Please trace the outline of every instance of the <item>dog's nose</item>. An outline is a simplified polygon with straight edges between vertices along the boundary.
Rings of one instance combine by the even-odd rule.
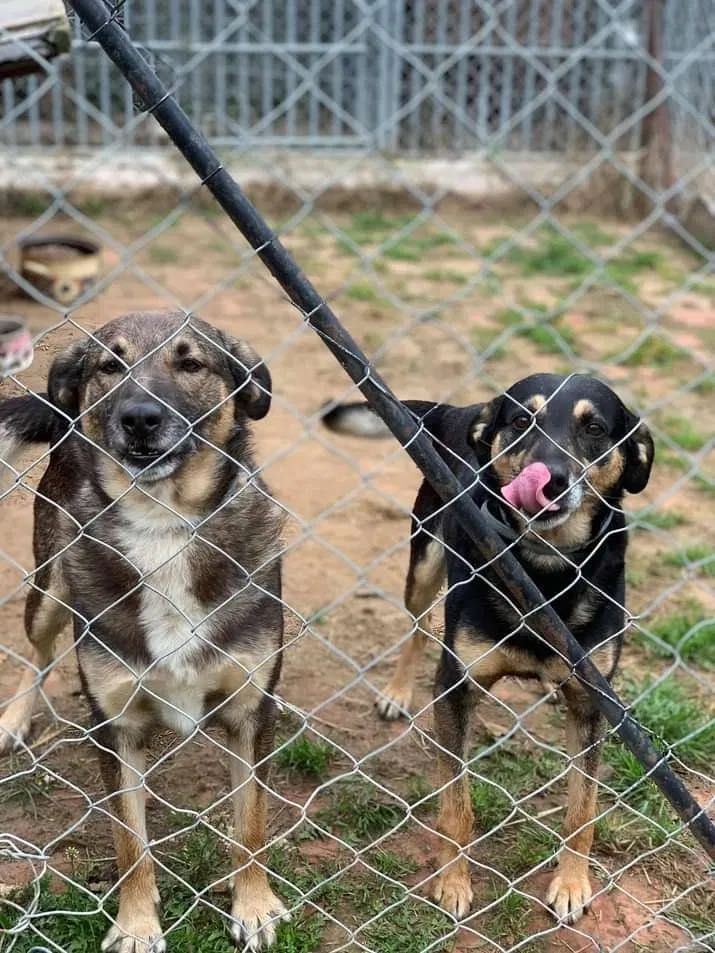
[[[562,494],[569,487],[569,476],[567,470],[555,469],[550,469],[550,479],[543,489],[544,494],[549,500],[553,500]]]
[[[159,403],[147,399],[131,401],[124,406],[121,413],[121,424],[126,433],[133,438],[142,439],[152,435],[157,431],[162,421],[163,409]]]

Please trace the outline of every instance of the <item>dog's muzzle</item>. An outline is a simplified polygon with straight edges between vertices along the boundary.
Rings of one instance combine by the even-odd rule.
[[[550,467],[542,462],[532,462],[525,467],[511,482],[501,488],[502,497],[528,519],[537,521],[544,528],[560,523],[574,510],[579,506],[583,495],[582,485],[575,479],[567,468],[558,466]]]
[[[192,448],[193,442],[190,429],[182,419],[160,403],[147,397],[124,400],[114,415],[111,428],[115,453],[119,460],[134,477],[145,482],[153,482],[166,477],[175,471]]]

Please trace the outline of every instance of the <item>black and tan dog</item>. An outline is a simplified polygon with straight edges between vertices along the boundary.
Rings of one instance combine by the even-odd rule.
[[[493,530],[497,532],[604,675],[611,678],[618,662],[626,622],[624,566],[627,539],[621,503],[624,492],[639,493],[648,483],[654,448],[649,432],[606,385],[590,377],[537,374],[519,382],[490,403],[463,408],[413,401],[406,403],[434,439],[435,447],[471,492]],[[440,804],[438,828],[442,838],[440,872],[435,879],[434,897],[451,914],[462,919],[470,908],[472,893],[466,849],[473,838],[473,813],[464,763],[469,759],[469,725],[474,706],[502,676],[536,677],[561,689],[567,705],[567,748],[570,759],[567,812],[563,828],[564,847],[546,898],[558,917],[573,923],[587,907],[591,896],[588,868],[593,832],[602,723],[598,712],[564,661],[537,637],[490,581],[473,544],[427,483],[421,485],[414,507],[405,601],[417,629],[402,649],[395,674],[378,705],[382,717],[393,718],[406,711],[411,701],[415,671],[427,638],[429,613],[446,576],[444,645],[435,683],[434,720],[440,755]],[[385,428],[363,405],[337,405],[323,417],[334,431],[377,435]]]
[[[280,552],[281,513],[255,471],[248,421],[266,416],[272,399],[269,370],[249,346],[181,313],[152,312],[125,315],[58,356],[49,373],[47,401],[30,396],[0,402],[0,458],[6,462],[27,443],[49,442],[53,449],[36,497],[34,541],[36,568],[26,606],[26,631],[34,651],[18,692],[0,720],[0,748],[7,750],[28,736],[33,706],[52,661],[56,635],[72,619],[81,680],[94,718],[93,731],[112,814],[120,880],[119,911],[101,948],[126,953],[164,949],[153,865],[147,847],[143,786],[146,742],[158,726],[169,726],[185,736],[213,722],[226,728],[234,803],[235,869],[232,936],[251,951],[269,945],[286,910],[270,889],[264,869],[251,858],[264,848],[266,809],[261,777],[272,747],[275,713],[273,693],[280,670],[282,631]]]

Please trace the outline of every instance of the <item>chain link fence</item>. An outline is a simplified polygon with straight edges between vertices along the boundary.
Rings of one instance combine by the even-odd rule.
[[[445,603],[453,606],[465,581],[440,583],[434,547],[459,562],[467,551],[412,514],[419,476],[397,442],[355,435],[364,418],[336,433],[324,426],[325,407],[360,395],[264,266],[177,159],[167,138],[92,37],[74,20],[72,53],[49,62],[33,48],[36,75],[2,82],[2,311],[22,316],[34,334],[35,364],[1,385],[2,398],[39,395],[33,404],[0,404],[3,539],[0,545],[0,699],[5,753],[0,768],[0,925],[3,951],[113,949],[140,953],[150,948],[215,953],[273,942],[276,951],[696,951],[715,945],[712,865],[610,726],[583,744],[563,740],[570,683],[561,672],[551,684],[519,676],[479,683],[475,657],[464,676],[482,700],[459,768],[475,826],[457,836],[444,823],[444,731],[434,722],[445,693],[433,687],[441,654]],[[243,185],[382,376],[400,397],[463,406],[491,400],[532,372],[564,374],[546,410],[579,372],[607,382],[653,434],[656,461],[646,490],[624,500],[628,524],[626,639],[614,685],[699,803],[711,814],[715,789],[712,354],[715,299],[711,230],[713,3],[632,3],[233,2],[210,4],[123,3],[113,12]],[[593,905],[576,923],[555,920],[547,903],[578,791],[588,790],[590,754],[603,740],[590,875]],[[462,850],[473,892],[468,911],[433,890],[448,842]],[[128,460],[116,448],[154,412],[168,429],[161,459]],[[427,533],[420,598],[403,590],[410,548]],[[395,685],[395,658],[418,638],[426,643],[413,677]],[[31,436],[55,442],[65,488],[43,479],[50,451]],[[445,451],[485,477],[462,436]],[[77,264],[77,239],[100,251],[100,271]],[[52,242],[43,258],[27,239],[70,234],[76,246]],[[73,622],[83,686],[67,631],[52,656],[46,644]],[[135,416],[113,436],[110,424],[130,395]],[[148,311],[150,317],[106,331],[116,315]],[[483,559],[469,564],[469,581],[492,578]],[[588,569],[576,552],[567,592]],[[222,715],[228,703],[252,716],[234,723]],[[147,730],[127,742],[127,715]],[[257,451],[240,440],[248,416]],[[144,479],[167,460],[164,479]],[[272,744],[270,699],[278,708]]]

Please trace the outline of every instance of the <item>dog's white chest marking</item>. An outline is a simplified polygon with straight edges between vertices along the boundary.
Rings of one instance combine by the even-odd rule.
[[[131,508],[127,506],[126,523],[120,535],[118,549],[142,576],[143,584],[140,595],[140,618],[151,662],[141,682],[158,700],[162,719],[171,727],[185,734],[190,733],[203,714],[205,697],[217,675],[213,666],[195,666],[196,656],[211,638],[211,609],[198,600],[193,590],[191,559],[198,544],[192,541],[192,527],[176,515],[160,508],[151,513],[143,512],[140,519],[132,518]]]

